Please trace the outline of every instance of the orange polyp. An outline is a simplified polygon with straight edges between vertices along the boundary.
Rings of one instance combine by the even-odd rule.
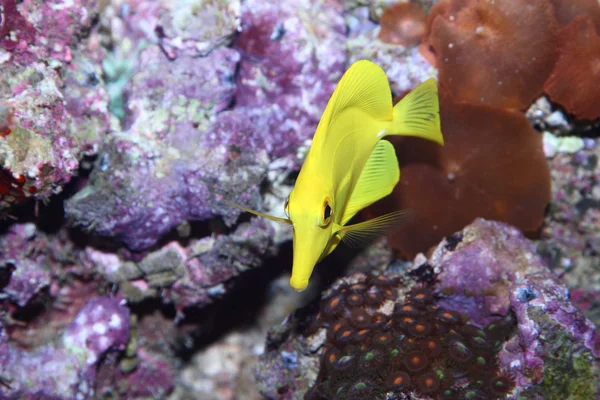
[[[412,371],[417,372],[422,370],[427,367],[428,363],[427,357],[423,353],[419,352],[411,352],[407,354],[405,363],[406,367]]]
[[[356,293],[348,295],[346,299],[346,300],[349,305],[356,306],[363,304],[364,300],[362,295],[357,293]]]
[[[344,327],[344,324],[340,322],[336,322],[332,327],[332,330],[335,332],[339,331],[340,329]]]
[[[424,373],[418,380],[419,388],[423,393],[433,393],[439,388],[440,384],[440,380],[436,373],[432,371]]]
[[[387,387],[391,389],[403,389],[410,385],[411,380],[409,376],[406,372],[398,371],[393,373],[387,378],[386,383]]]
[[[328,361],[331,363],[334,363],[338,358],[336,354],[334,353],[330,353],[328,357]]]

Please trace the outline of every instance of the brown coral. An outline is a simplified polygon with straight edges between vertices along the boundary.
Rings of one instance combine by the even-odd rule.
[[[512,109],[524,109],[542,92],[542,85],[550,73],[556,59],[555,43],[557,23],[550,0],[539,0],[528,2],[518,0],[488,1],[464,0],[443,0],[432,8],[428,21],[427,32],[420,50],[439,70],[440,84],[448,90],[457,100],[477,104],[483,104]]]
[[[418,45],[425,31],[426,16],[420,5],[413,3],[397,3],[385,9],[380,20],[381,29],[378,36],[380,40],[387,43],[396,44],[408,47]]]
[[[398,209],[413,208],[418,216],[407,227],[390,235],[390,244],[404,256],[410,258],[436,244],[444,237],[461,229],[477,217],[503,221],[513,224],[526,232],[536,231],[543,221],[544,210],[550,199],[550,176],[543,151],[541,135],[534,131],[522,113],[478,105],[454,103],[447,94],[441,93],[440,102],[440,112],[445,141],[445,147],[414,138],[402,138],[394,140],[401,169],[401,178],[392,195],[367,210],[367,214],[378,214]]]
[[[554,14],[560,26],[564,26],[568,24],[577,16],[589,16],[592,20],[598,33],[600,33],[600,5],[597,0],[550,0],[553,5],[554,10]]]
[[[600,65],[600,36],[596,31],[590,17],[578,16],[568,25],[559,30],[560,42],[559,48],[560,56],[552,73],[543,88],[552,100],[562,105],[566,110],[578,118],[592,120],[600,117]]]

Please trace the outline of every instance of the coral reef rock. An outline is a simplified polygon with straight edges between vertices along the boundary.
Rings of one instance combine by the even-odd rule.
[[[81,36],[80,32],[89,31],[98,9],[97,1],[73,1],[58,5],[53,2],[31,0],[19,2],[8,0],[4,3],[0,25],[0,213],[28,198],[44,200],[56,193],[76,174],[82,157],[95,154],[102,139],[109,130],[108,95],[102,80],[101,63],[105,50],[101,47],[97,33]]]
[[[265,354],[260,358],[257,373],[258,386],[266,397],[305,398],[342,398],[385,398],[386,393],[406,394],[419,393],[422,398],[435,393],[440,398],[456,398],[461,394],[468,398],[557,398],[590,399],[600,396],[600,332],[569,299],[569,291],[543,263],[535,251],[535,246],[515,228],[503,223],[478,219],[462,231],[446,238],[427,260],[422,254],[416,257],[413,267],[399,276],[368,276],[357,274],[342,279],[326,292],[318,313],[310,306],[291,315],[282,326],[273,329],[268,336]],[[327,379],[328,371],[342,371],[346,366],[350,367],[340,380]],[[401,357],[393,374],[389,375],[394,355]],[[478,372],[465,362],[481,364]],[[476,376],[486,370],[486,376]]]
[[[80,399],[94,398],[94,387],[97,365],[113,350],[123,350],[129,339],[129,310],[119,304],[117,300],[104,297],[96,297],[89,301],[80,311],[62,335],[57,340],[32,350],[24,350],[10,342],[5,329],[0,324],[0,378],[5,384],[0,384],[0,398],[7,399],[40,398],[49,399]]]

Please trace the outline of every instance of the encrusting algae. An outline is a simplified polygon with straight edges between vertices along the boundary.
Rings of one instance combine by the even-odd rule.
[[[231,205],[260,216],[279,222],[292,224],[294,228],[294,255],[292,275],[290,285],[299,292],[306,288],[315,265],[334,250],[342,240],[352,246],[362,244],[392,227],[396,229],[408,221],[413,214],[410,210],[395,211],[361,223],[346,225],[361,209],[390,194],[400,179],[400,172],[394,148],[390,142],[382,139],[389,135],[411,136],[423,138],[443,145],[443,138],[440,127],[438,94],[435,80],[429,79],[410,92],[402,101],[393,107],[390,87],[385,73],[378,65],[366,60],[361,60],[353,64],[343,76],[329,101],[314,135],[312,145],[301,169],[295,185],[286,202],[285,208],[287,219],[269,215],[227,202]]]

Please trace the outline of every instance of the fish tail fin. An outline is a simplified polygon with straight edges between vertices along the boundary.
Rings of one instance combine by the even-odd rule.
[[[439,107],[439,103],[437,85],[435,79],[430,78],[415,88],[399,102],[393,107],[393,120],[391,128],[386,134],[393,135],[414,136],[433,141],[444,146],[444,141],[440,126]]]

